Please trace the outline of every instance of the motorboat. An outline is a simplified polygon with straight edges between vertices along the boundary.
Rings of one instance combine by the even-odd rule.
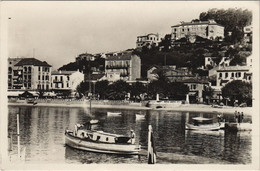
[[[194,118],[192,118],[193,123],[192,124],[186,123],[185,127],[187,130],[191,130],[206,131],[214,131],[222,129],[226,128],[225,127],[225,123],[223,122],[214,122],[214,119],[212,118],[196,117]]]
[[[73,130],[66,130],[65,133],[65,144],[73,148],[94,152],[112,154],[133,155],[138,155],[141,149],[141,146],[136,144],[132,144],[131,142],[131,138],[127,136],[117,134],[113,134],[101,131],[94,131],[86,129],[82,127],[77,130],[71,131]]]
[[[107,116],[118,116],[122,114],[121,112],[107,112]]]

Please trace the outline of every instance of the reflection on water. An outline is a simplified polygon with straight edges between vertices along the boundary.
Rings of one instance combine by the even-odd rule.
[[[194,117],[201,116],[211,118],[216,118],[216,114],[185,112],[150,110],[144,111],[132,110],[92,109],[92,115],[88,109],[81,108],[41,107],[30,106],[32,107],[12,107],[9,107],[9,133],[16,133],[16,114],[20,113],[21,146],[25,149],[25,160],[29,163],[38,163],[42,162],[55,163],[145,163],[144,158],[138,160],[136,156],[126,156],[110,155],[94,153],[73,149],[64,145],[65,140],[64,131],[67,128],[73,129],[76,122],[83,123],[90,119],[97,119],[101,122],[95,129],[113,133],[130,135],[130,130],[134,128],[136,135],[136,142],[140,143],[143,149],[147,149],[148,123],[153,126],[156,149],[159,152],[184,154],[201,156],[230,162],[243,164],[247,163],[251,163],[251,134],[247,132],[242,133],[226,133],[223,131],[211,131],[205,132],[189,131],[185,131],[185,123],[190,121]],[[17,138],[13,137],[13,149],[10,153],[11,158],[17,157]],[[106,111],[122,112],[122,116],[107,116]],[[231,121],[235,118],[232,115],[224,114],[226,121]],[[137,113],[145,115],[145,118],[136,118],[135,115]],[[246,116],[244,121],[251,121],[251,117]]]

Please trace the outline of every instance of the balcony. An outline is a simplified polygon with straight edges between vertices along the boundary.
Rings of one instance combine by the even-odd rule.
[[[64,81],[62,80],[55,80],[57,79],[53,80],[53,83],[62,83]]]

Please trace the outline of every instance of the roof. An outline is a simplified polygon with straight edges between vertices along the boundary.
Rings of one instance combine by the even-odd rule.
[[[31,65],[38,66],[44,66],[51,67],[51,65],[50,65],[45,61],[43,61],[43,62],[37,59],[33,58],[24,58],[20,60],[15,66]]]
[[[146,37],[150,35],[160,36],[157,34],[153,33],[149,33],[149,34],[142,36],[136,36],[139,37]]]
[[[224,67],[217,69],[217,72],[224,71],[240,71],[242,70],[246,71],[250,69],[250,67],[248,66],[226,66],[228,67]]]
[[[105,74],[91,74],[90,77],[90,80],[98,80],[102,78]],[[87,76],[86,75],[86,79],[89,80],[89,77]]]
[[[213,22],[211,21],[200,21],[198,22],[183,22],[183,23],[172,26],[171,27],[187,26],[190,25],[206,25],[204,24],[209,25],[218,25],[223,27],[223,26],[219,24],[214,21]]]
[[[77,71],[52,71],[52,73],[50,74],[55,75],[71,75],[72,73],[79,72]]]
[[[180,80],[180,82],[187,83],[208,83],[209,81],[209,79],[205,79],[194,77],[193,78],[183,79],[185,80]]]
[[[109,56],[105,59],[108,60],[131,60],[132,54],[130,53],[124,53],[126,54],[111,56]]]

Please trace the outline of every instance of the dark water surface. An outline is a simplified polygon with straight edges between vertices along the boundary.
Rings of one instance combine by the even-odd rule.
[[[156,147],[157,152],[184,154],[185,155],[195,155],[220,160],[226,161],[237,164],[247,164],[251,163],[252,141],[252,137],[250,132],[226,133],[223,131],[209,131],[205,132],[185,131],[185,123],[189,121],[192,117],[201,116],[211,118],[216,118],[216,113],[210,113],[180,112],[152,110],[143,111],[133,110],[111,109],[92,109],[91,115],[89,110],[82,108],[60,107],[37,107],[33,106],[19,107],[9,106],[9,124],[8,122],[9,133],[16,134],[16,114],[20,112],[20,120],[21,148],[24,149],[24,158],[26,163],[51,163],[55,164],[74,163],[146,163],[144,156],[139,161],[137,156],[123,156],[94,153],[78,150],[65,146],[65,140],[64,131],[68,128],[73,130],[75,123],[83,123],[91,118],[100,120],[100,124],[96,129],[102,130],[106,132],[121,134],[130,135],[130,130],[134,129],[136,136],[136,142],[140,143],[143,149],[147,149],[147,144],[148,124],[151,124],[153,128]],[[17,139],[14,135],[13,140],[13,150],[9,152],[11,160],[14,160],[17,155]],[[122,116],[107,116],[106,111],[122,112]],[[233,115],[228,114],[224,114],[225,120],[233,121]],[[135,117],[136,112],[146,116],[140,119]],[[251,117],[245,115],[245,122],[251,121]]]

